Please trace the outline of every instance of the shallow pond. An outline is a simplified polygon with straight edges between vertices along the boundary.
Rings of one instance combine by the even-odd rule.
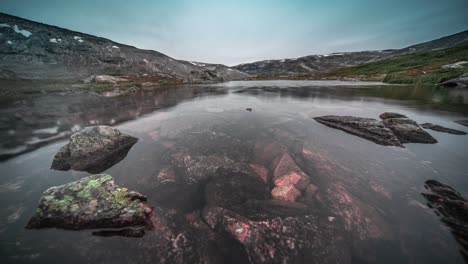
[[[158,177],[160,170],[171,165],[170,157],[182,148],[189,152],[237,157],[245,163],[256,163],[255,150],[263,144],[281,144],[294,158],[305,153],[311,157],[298,163],[318,190],[309,206],[316,204],[315,213],[339,219],[336,223],[344,226],[338,235],[348,238],[337,250],[345,252],[350,263],[464,263],[460,246],[423,197],[425,180],[434,179],[454,187],[464,196],[468,198],[468,136],[453,135],[426,130],[438,140],[438,144],[405,144],[405,148],[383,146],[323,125],[311,118],[324,115],[347,115],[376,118],[383,112],[399,112],[420,123],[428,122],[468,132],[468,128],[453,122],[468,117],[468,93],[462,90],[447,90],[435,87],[393,86],[371,83],[324,81],[249,81],[209,85],[175,86],[141,90],[134,93],[120,95],[74,94],[44,94],[16,95],[4,100],[0,109],[1,125],[0,142],[3,158],[0,162],[0,263],[46,263],[55,262],[80,263],[156,263],[162,260],[156,235],[150,231],[142,238],[92,236],[90,230],[70,231],[55,229],[29,230],[23,228],[34,212],[43,191],[50,187],[77,180],[89,174],[84,172],[50,170],[51,162],[58,149],[65,144],[70,131],[77,131],[82,127],[101,124],[111,125],[139,139],[123,161],[106,170],[118,184],[146,195],[150,204],[169,208],[184,215],[203,208],[205,200],[180,201],[183,195],[175,189],[173,203],[170,197],[161,198],[162,187]]]

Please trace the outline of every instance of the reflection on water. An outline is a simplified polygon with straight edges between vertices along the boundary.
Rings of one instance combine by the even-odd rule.
[[[162,187],[160,171],[173,166],[177,177],[186,173],[198,174],[199,170],[188,170],[175,166],[179,154],[188,154],[196,161],[211,155],[215,162],[225,162],[224,157],[243,163],[260,163],[256,153],[262,148],[267,154],[277,147],[286,150],[309,176],[318,189],[312,199],[301,201],[318,214],[333,215],[330,221],[344,230],[347,243],[339,245],[340,254],[350,254],[350,263],[463,263],[456,241],[429,208],[421,195],[423,183],[430,179],[438,180],[456,188],[463,196],[468,194],[467,136],[456,136],[428,130],[439,142],[433,145],[407,144],[405,149],[381,146],[317,123],[311,118],[324,115],[349,115],[374,118],[386,111],[402,113],[420,123],[432,123],[464,131],[468,129],[452,121],[467,118],[466,96],[463,91],[441,89],[436,87],[418,87],[392,86],[353,82],[272,81],[268,82],[237,82],[206,86],[182,86],[111,97],[88,94],[26,96],[14,99],[9,106],[1,109],[1,143],[3,151],[10,151],[34,140],[42,140],[89,125],[104,124],[114,125],[126,133],[140,138],[123,161],[106,170],[120,185],[147,195],[149,204],[169,207],[182,214],[199,209],[204,200],[177,185]],[[46,144],[34,151],[14,157],[0,163],[2,174],[0,181],[0,259],[9,262],[114,262],[158,262],[158,235],[150,232],[142,238],[103,237],[91,236],[91,231],[75,232],[51,229],[38,231],[24,230],[25,225],[35,209],[41,194],[47,188],[76,180],[88,174],[83,172],[49,170],[53,156],[66,141]],[[272,174],[268,161],[264,165]]]

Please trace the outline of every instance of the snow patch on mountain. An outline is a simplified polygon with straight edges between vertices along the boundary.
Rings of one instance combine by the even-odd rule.
[[[0,23],[0,28],[9,27],[7,28],[12,28],[15,32],[24,36],[24,37],[28,37],[32,35],[32,33],[31,32],[27,30],[21,29],[16,25],[12,26],[8,24],[4,23],[2,23],[1,25]]]
[[[77,41],[81,43],[85,41],[81,38],[83,37],[77,36],[72,37]]]

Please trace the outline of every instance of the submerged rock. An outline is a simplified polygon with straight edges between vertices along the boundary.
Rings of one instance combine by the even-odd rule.
[[[295,187],[300,190],[304,190],[310,182],[310,178],[298,167],[296,163],[288,153],[284,153],[279,159],[273,163],[277,165],[274,168],[274,176],[273,181],[275,186],[288,186],[290,185]]]
[[[406,118],[387,118],[383,120],[384,125],[391,130],[392,130],[401,143],[425,143],[430,144],[437,143],[437,140],[428,133],[421,128],[416,122],[410,119],[405,117]]]
[[[114,182],[112,176],[105,174],[97,174],[60,186],[50,188],[44,192],[35,214],[27,224],[26,228],[45,228],[52,227],[68,229],[109,228],[142,227],[149,228],[153,227],[150,220],[152,210],[146,203],[146,197],[136,192],[129,192],[128,189],[117,186]]]
[[[283,201],[294,202],[301,194],[301,192],[292,185],[286,185],[284,186],[279,186],[274,188],[271,193],[273,199],[281,200]]]
[[[442,222],[446,224],[451,229],[452,233],[463,248],[461,252],[465,259],[468,259],[468,246],[465,241],[468,241],[468,202],[456,190],[449,186],[434,180],[429,180],[425,182],[425,187],[432,192],[430,193],[421,193],[427,200],[429,204],[441,218]]]
[[[390,146],[395,146],[404,147],[393,133],[390,129],[384,126],[383,122],[370,118],[364,118],[348,116],[325,116],[313,118],[318,122],[333,128],[335,128],[360,137],[364,138],[381,145]]]
[[[430,129],[435,131],[447,133],[457,135],[466,135],[467,133],[463,131],[458,130],[444,127],[439,125],[437,125],[430,123],[425,123],[420,126],[426,129]]]
[[[90,173],[99,173],[119,162],[125,157],[130,149],[139,139],[122,133],[118,130],[114,128],[106,126],[95,126],[85,128],[79,132],[72,135],[69,143],[61,148],[54,158],[51,168],[57,170],[67,170],[71,169],[79,171],[86,171]]]
[[[260,177],[256,176],[255,172],[247,170],[241,171],[231,168],[227,169],[221,168],[216,172],[216,176],[205,186],[205,198],[207,206],[219,206],[229,208],[235,205],[243,203],[250,199],[254,199],[263,200],[269,198],[268,189],[266,184]]]
[[[232,211],[219,207],[210,207],[204,209],[203,216],[210,227],[220,232],[226,233],[236,240],[238,243],[242,244],[248,256],[250,263],[350,263],[350,251],[347,245],[344,234],[337,224],[329,221],[326,217],[322,217],[315,215],[306,215],[282,217],[273,217],[261,220],[252,220],[242,216]]]

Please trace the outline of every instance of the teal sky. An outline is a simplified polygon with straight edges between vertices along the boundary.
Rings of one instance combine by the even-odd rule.
[[[230,65],[259,60],[287,58],[316,54],[324,54],[333,52],[377,49],[400,48],[458,32],[468,29],[468,0],[394,0],[390,1],[370,0],[329,0],[325,1],[285,0],[238,0],[234,1],[208,0],[85,0],[75,1],[53,0],[0,0],[0,11],[33,20],[111,39],[123,43],[146,49],[153,49],[178,59],[218,63]]]

